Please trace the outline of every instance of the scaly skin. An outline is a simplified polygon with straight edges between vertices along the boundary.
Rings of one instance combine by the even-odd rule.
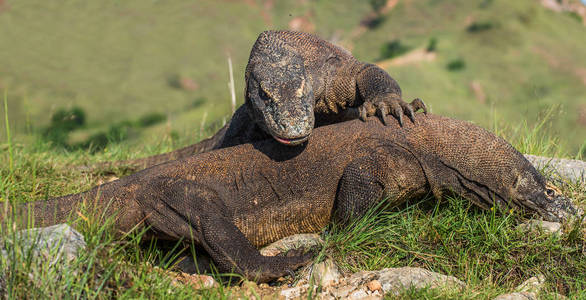
[[[315,126],[321,126],[359,117],[364,120],[366,117],[378,114],[385,124],[389,123],[387,114],[392,114],[403,125],[403,113],[413,120],[413,113],[419,109],[426,111],[425,105],[419,98],[410,103],[403,102],[399,84],[383,70],[375,65],[357,61],[349,52],[311,34],[286,31],[267,31],[260,34],[251,51],[245,74],[245,104],[236,111],[230,123],[209,139],[172,152],[140,159],[98,165],[98,167],[117,167],[122,166],[136,170],[194,154],[263,139],[269,136],[286,145],[299,145],[307,140]],[[356,107],[359,113],[355,113]]]
[[[416,124],[408,122],[402,127],[397,124],[383,126],[376,117],[364,122],[357,120],[316,128],[305,147],[287,147],[270,139],[209,152],[155,166],[116,181],[99,186],[87,192],[32,203],[35,224],[45,226],[63,222],[78,209],[84,200],[100,215],[116,216],[115,228],[122,232],[148,227],[150,236],[170,240],[185,239],[205,249],[222,272],[234,271],[252,280],[267,281],[277,278],[309,261],[310,256],[264,257],[259,254],[258,247],[296,233],[318,232],[333,219],[345,223],[352,217],[358,217],[387,197],[393,206],[410,199],[419,198],[431,192],[438,197],[447,192],[463,196],[482,208],[489,208],[496,205],[539,215],[548,220],[559,221],[577,212],[569,201],[547,186],[545,180],[523,156],[504,140],[470,123],[432,115],[425,117],[419,113]],[[21,206],[18,215],[26,215],[28,206]]]

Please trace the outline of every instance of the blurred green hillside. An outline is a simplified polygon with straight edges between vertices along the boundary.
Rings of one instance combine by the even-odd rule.
[[[586,157],[586,29],[579,15],[569,12],[556,12],[544,7],[537,0],[450,0],[330,1],[320,0],[278,1],[232,0],[164,1],[0,0],[0,89],[8,92],[8,114],[16,140],[27,141],[45,133],[53,115],[61,109],[81,108],[85,113],[86,124],[68,137],[73,143],[108,130],[114,124],[132,124],[150,114],[164,114],[166,121],[150,126],[137,127],[132,143],[155,142],[163,134],[182,135],[201,130],[202,124],[214,128],[231,114],[230,104],[228,56],[234,64],[235,89],[238,103],[242,103],[243,73],[252,43],[262,30],[295,28],[310,31],[350,49],[359,60],[381,63],[401,85],[406,99],[417,97],[424,99],[433,112],[473,121],[493,130],[505,130],[528,124],[538,124],[550,110],[549,134],[558,139],[565,155]]]

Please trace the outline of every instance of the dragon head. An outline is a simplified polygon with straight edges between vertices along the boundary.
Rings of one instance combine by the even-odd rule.
[[[269,44],[259,44],[258,40],[253,51],[255,55],[250,58],[246,71],[245,104],[252,119],[266,132],[282,144],[291,145],[297,145],[303,143],[309,138],[315,123],[314,109],[315,103],[311,80],[307,76],[302,58],[289,47],[281,45],[278,51],[272,49],[276,46]]]
[[[518,174],[512,189],[511,193],[516,202],[523,206],[526,210],[534,212],[543,217],[545,220],[557,222],[564,221],[573,216],[579,216],[584,213],[581,209],[573,205],[570,199],[564,196],[558,188],[544,179],[543,176],[533,169],[530,169]]]

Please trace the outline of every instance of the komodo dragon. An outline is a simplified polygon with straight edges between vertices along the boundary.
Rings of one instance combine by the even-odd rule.
[[[32,208],[35,225],[46,226],[63,222],[85,201],[89,207],[95,207],[99,215],[116,216],[115,226],[121,233],[136,228],[148,228],[148,236],[164,240],[177,240],[183,238],[205,249],[221,272],[233,271],[260,282],[275,279],[308,262],[311,255],[267,257],[259,255],[258,247],[293,234],[319,231],[333,219],[345,223],[352,217],[360,216],[385,198],[394,206],[408,199],[421,197],[431,192],[439,198],[445,192],[452,192],[467,198],[480,207],[487,208],[495,205],[541,215],[545,219],[559,221],[577,212],[572,203],[546,184],[545,180],[523,156],[504,140],[481,128],[470,123],[432,115],[417,114],[417,124],[408,122],[402,127],[395,123],[384,127],[376,117],[363,122],[356,120],[316,128],[305,147],[287,147],[270,139],[209,152],[155,166],[85,192],[20,206],[18,215],[23,216]]]
[[[345,50],[311,34],[287,31],[265,31],[260,34],[252,48],[245,73],[245,102],[235,113],[230,122],[209,139],[171,152],[140,159],[99,164],[99,168],[122,166],[129,169],[137,170],[171,160],[186,157],[193,154],[264,139],[269,136],[286,145],[297,145],[307,140],[315,126],[320,126],[359,117],[362,119],[378,113],[384,122],[388,124],[387,115],[389,111],[403,125],[403,112],[413,120],[414,111],[421,109],[426,110],[425,104],[418,98],[409,104],[403,101],[398,83],[382,69],[372,64],[360,62]],[[360,114],[348,113],[348,108],[359,108]]]

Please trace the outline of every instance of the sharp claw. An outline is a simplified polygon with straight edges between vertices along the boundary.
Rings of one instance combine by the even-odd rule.
[[[416,123],[416,121],[413,108],[411,104],[406,103],[402,101],[401,100],[400,104],[403,110],[404,114],[406,114],[415,125]]]
[[[362,121],[366,121],[367,117],[366,108],[364,106],[360,106],[358,109],[359,113],[359,117]]]
[[[403,110],[399,102],[393,102],[392,104],[391,102],[392,110],[392,115],[396,117],[398,120],[401,127],[403,126]]]
[[[407,106],[406,109],[406,113],[413,123],[416,124],[416,121],[413,109],[409,106]]]
[[[388,112],[386,106],[383,104],[385,103],[380,103],[377,108],[377,112],[382,120],[384,125],[387,126],[388,126],[389,123],[387,118]]]
[[[286,269],[286,271],[291,278],[291,284],[290,282],[289,287],[292,287],[294,282],[295,282],[295,273],[290,269]]]
[[[411,105],[414,109],[414,111],[421,109],[423,110],[424,114],[426,114],[428,113],[427,108],[424,102],[419,98],[415,98],[411,103]]]

